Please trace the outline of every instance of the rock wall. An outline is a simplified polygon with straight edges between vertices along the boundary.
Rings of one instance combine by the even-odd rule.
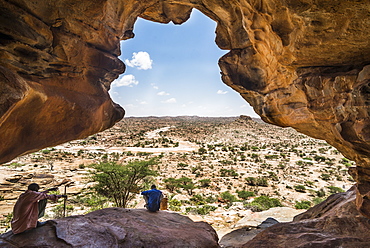
[[[181,24],[189,18],[192,8],[196,8],[217,22],[216,43],[222,49],[231,50],[219,60],[223,81],[242,95],[254,108],[264,121],[281,126],[290,126],[313,137],[325,140],[358,164],[351,171],[358,184],[358,206],[362,213],[370,217],[370,203],[367,199],[370,195],[370,121],[369,117],[370,93],[369,38],[370,28],[370,6],[367,0],[247,0],[227,1],[205,0],[120,0],[79,1],[69,0],[52,1],[0,0],[0,152],[0,162],[6,162],[22,154],[75,139],[81,138],[108,128],[123,117],[124,110],[112,102],[107,92],[111,83],[125,68],[119,58],[119,40],[133,38],[133,26],[138,16],[157,22]]]

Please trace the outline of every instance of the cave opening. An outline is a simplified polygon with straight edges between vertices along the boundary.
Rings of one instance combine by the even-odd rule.
[[[236,92],[222,82],[217,60],[229,51],[220,49],[215,42],[215,35],[216,23],[198,10],[193,9],[190,19],[181,25],[167,24],[161,24],[138,18],[134,27],[135,37],[121,42],[121,54],[120,58],[126,65],[126,71],[113,82],[110,92],[112,99],[126,109],[126,116],[176,116],[189,115],[218,117],[219,116],[231,116],[248,115],[252,117],[259,117],[248,103]]]

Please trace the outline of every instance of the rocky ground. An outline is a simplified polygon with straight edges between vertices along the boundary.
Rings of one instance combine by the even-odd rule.
[[[257,119],[242,116],[233,118],[163,117],[126,118],[110,129],[82,140],[78,140],[23,156],[0,166],[0,202],[1,232],[7,230],[13,206],[19,194],[23,192],[30,182],[38,182],[44,189],[60,185],[67,181],[74,182],[68,188],[67,215],[83,214],[99,208],[113,205],[91,192],[92,183],[89,179],[90,164],[110,160],[122,163],[135,159],[148,159],[155,156],[160,158],[160,163],[155,168],[160,174],[155,180],[159,187],[166,195],[169,200],[169,210],[187,215],[194,220],[205,220],[215,228],[220,236],[242,226],[256,226],[262,222],[264,218],[271,216],[281,221],[288,221],[295,215],[303,211],[297,202],[315,205],[333,193],[347,190],[354,182],[347,172],[347,168],[353,165],[334,148],[323,141],[314,139],[298,133],[290,128],[281,128],[266,124]],[[267,215],[244,205],[263,195],[279,199],[283,207],[277,210],[271,209]],[[195,186],[190,190],[179,188],[170,191],[165,182],[167,178],[189,177]],[[45,219],[61,217],[63,206],[61,202],[49,205]],[[143,203],[139,194],[129,207],[142,209]],[[238,197],[240,191],[253,192],[253,195],[245,199]],[[229,200],[221,195],[227,191],[236,198]],[[65,186],[59,186],[59,192],[64,194]]]

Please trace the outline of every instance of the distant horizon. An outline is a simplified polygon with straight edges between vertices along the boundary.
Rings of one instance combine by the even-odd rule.
[[[183,115],[171,116],[165,115],[159,116],[155,115],[139,116],[124,116],[124,118],[139,118],[156,117],[165,117],[163,118],[170,117],[174,117],[172,118],[181,117],[189,117],[212,118],[237,118],[243,116],[247,116],[253,119],[261,119],[261,117],[260,116],[256,117],[247,115],[245,114],[240,114],[242,115],[228,116],[208,116],[190,115]]]

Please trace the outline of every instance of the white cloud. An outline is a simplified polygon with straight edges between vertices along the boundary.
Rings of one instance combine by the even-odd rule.
[[[143,101],[139,103],[143,105],[148,104],[146,101]]]
[[[126,59],[125,62],[125,64],[131,67],[135,67],[140,70],[143,70],[152,69],[152,65],[153,61],[150,59],[150,55],[146,52],[141,51],[137,53],[135,52],[134,52],[131,60]]]
[[[130,108],[135,107],[135,105],[131,104],[127,104],[122,106],[125,106],[123,107]]]
[[[218,90],[217,93],[218,94],[227,94],[229,92],[227,91]]]
[[[157,95],[163,96],[167,95],[171,95],[170,94],[164,91],[160,91],[162,92],[158,92]]]
[[[161,102],[163,103],[176,103],[177,102],[175,98],[172,98],[168,99],[164,101]]]
[[[133,87],[133,85],[137,85],[139,82],[136,80],[135,79],[134,75],[128,74],[129,75],[125,75],[120,78],[115,80],[112,82],[112,86],[120,87],[124,86]]]

